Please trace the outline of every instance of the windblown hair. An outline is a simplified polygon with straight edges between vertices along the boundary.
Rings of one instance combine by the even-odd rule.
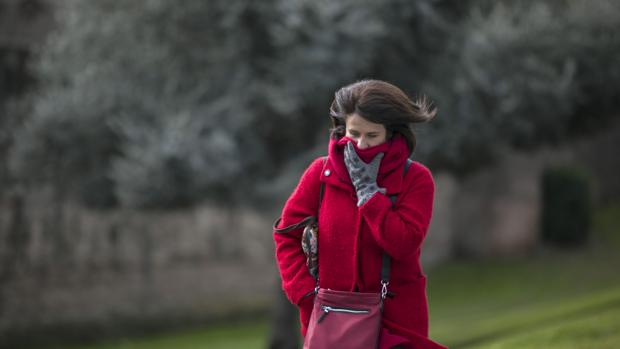
[[[345,135],[345,125],[346,118],[354,113],[371,122],[382,124],[386,128],[388,140],[392,138],[395,133],[401,134],[406,140],[411,155],[417,145],[412,123],[427,122],[433,119],[437,113],[437,108],[431,108],[431,104],[425,96],[412,100],[400,89],[392,84],[379,80],[364,79],[343,87],[338,90],[330,107],[330,117],[332,121],[331,137],[338,139]]]

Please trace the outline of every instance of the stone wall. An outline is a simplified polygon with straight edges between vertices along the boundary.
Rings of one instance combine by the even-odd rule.
[[[204,323],[221,319],[267,312],[278,283],[273,256],[273,243],[271,239],[272,215],[245,209],[202,206],[191,210],[135,212],[125,210],[93,211],[66,203],[59,208],[39,193],[24,199],[20,223],[16,225],[15,202],[4,202],[0,210],[0,240],[7,243],[0,244],[0,348],[8,343],[27,342],[35,343],[38,335],[45,339],[77,336],[85,338],[133,332],[144,326],[167,328]],[[19,226],[23,238],[15,239],[13,227]]]

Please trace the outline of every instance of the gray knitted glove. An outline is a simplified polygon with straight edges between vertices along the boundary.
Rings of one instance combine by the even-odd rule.
[[[358,200],[357,205],[359,207],[369,200],[375,193],[380,192],[385,194],[385,188],[379,188],[377,184],[377,176],[381,159],[384,155],[384,153],[379,153],[368,165],[361,159],[359,157],[354,148],[353,144],[350,142],[346,144],[344,152],[344,161],[353,184],[357,193]]]

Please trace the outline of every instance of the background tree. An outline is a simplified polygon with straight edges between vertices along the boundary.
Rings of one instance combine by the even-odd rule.
[[[612,31],[620,22],[620,7],[617,2],[604,0],[587,3],[569,0],[556,2],[469,1],[454,7],[440,1],[426,11],[424,17],[412,22],[424,27],[419,36],[410,35],[419,45],[400,45],[410,50],[397,50],[398,42],[381,50],[398,54],[384,55],[377,75],[389,77],[403,86],[426,92],[438,102],[439,115],[424,133],[424,143],[417,156],[434,168],[444,168],[458,175],[464,175],[494,161],[503,146],[529,150],[544,144],[556,144],[583,136],[605,126],[618,109],[618,81],[620,54],[620,39]]]
[[[411,94],[425,92],[438,103],[442,117],[423,131],[424,141],[415,156],[437,168],[449,168],[463,174],[491,162],[502,145],[530,148],[542,143],[557,142],[596,127],[616,108],[618,88],[610,88],[619,72],[617,67],[619,39],[610,33],[620,19],[617,3],[601,0],[587,6],[577,1],[566,1],[561,4],[470,1],[467,6],[428,1],[412,3],[395,0],[352,4],[345,2],[268,1],[255,4],[242,1],[186,2],[183,6],[160,0],[138,3],[108,1],[89,3],[70,0],[62,13],[64,24],[51,38],[36,68],[44,83],[34,97],[34,111],[16,139],[13,162],[19,173],[40,182],[58,182],[62,192],[72,192],[92,206],[171,207],[189,205],[203,199],[236,202],[252,202],[258,182],[272,178],[288,162],[317,142],[325,142],[326,112],[333,91],[346,82],[367,76],[386,78],[398,84]]]

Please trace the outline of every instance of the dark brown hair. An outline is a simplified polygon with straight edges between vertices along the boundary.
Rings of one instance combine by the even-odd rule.
[[[411,124],[430,121],[436,116],[437,108],[432,108],[426,97],[411,100],[402,90],[390,83],[379,80],[364,79],[343,87],[338,90],[330,107],[330,117],[332,121],[331,137],[338,139],[345,135],[346,117],[354,113],[371,122],[384,125],[387,132],[387,138],[391,139],[395,132],[405,137],[411,155],[415,149],[417,141]]]

